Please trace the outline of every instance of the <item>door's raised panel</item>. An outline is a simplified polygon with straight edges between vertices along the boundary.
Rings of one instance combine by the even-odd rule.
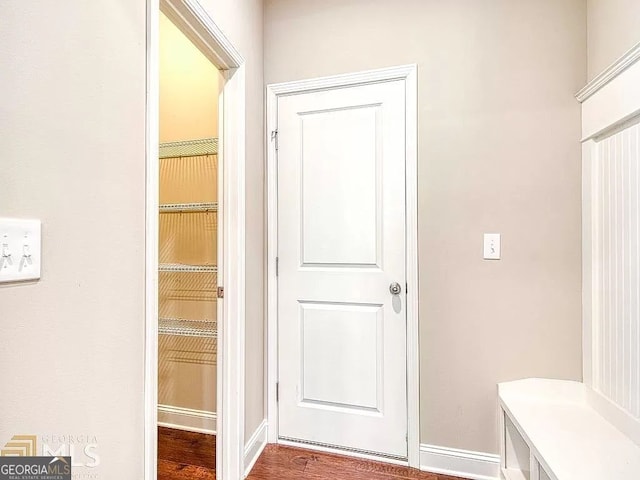
[[[338,407],[360,410],[369,413],[381,411],[382,385],[383,339],[382,325],[383,315],[382,305],[318,303],[300,303],[302,377],[301,382],[300,400],[302,404],[315,408]]]
[[[369,105],[356,108],[309,112],[300,115],[301,151],[300,155],[302,220],[301,225],[301,266],[381,266],[381,191],[380,136],[378,132],[382,115],[379,106]]]

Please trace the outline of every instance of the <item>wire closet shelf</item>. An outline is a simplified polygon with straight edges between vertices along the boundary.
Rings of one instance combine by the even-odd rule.
[[[159,320],[159,334],[164,335],[182,336],[193,337],[210,338],[217,339],[217,322],[214,320],[195,320],[176,318],[161,318]]]
[[[170,263],[160,263],[159,266],[159,272],[191,273],[217,273],[217,266],[213,265],[194,265],[190,264]]]
[[[159,159],[171,158],[194,157],[208,155],[218,155],[218,138],[206,138],[204,139],[163,143],[159,145]]]

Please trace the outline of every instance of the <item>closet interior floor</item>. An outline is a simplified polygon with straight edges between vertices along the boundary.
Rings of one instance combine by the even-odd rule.
[[[163,427],[158,427],[158,480],[187,480],[198,479],[211,480],[215,479],[216,449],[216,437],[211,435],[184,431]]]

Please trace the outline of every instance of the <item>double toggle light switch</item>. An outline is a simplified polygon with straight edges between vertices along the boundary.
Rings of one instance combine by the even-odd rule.
[[[38,279],[40,278],[41,262],[41,222],[37,220],[0,219],[0,283],[15,282]]]

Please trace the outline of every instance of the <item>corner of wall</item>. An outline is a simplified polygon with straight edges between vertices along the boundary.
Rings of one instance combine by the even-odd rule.
[[[248,476],[259,457],[267,445],[267,434],[268,430],[267,425],[267,419],[265,418],[256,429],[251,436],[245,443],[244,456],[244,462],[245,468],[244,477]]]

